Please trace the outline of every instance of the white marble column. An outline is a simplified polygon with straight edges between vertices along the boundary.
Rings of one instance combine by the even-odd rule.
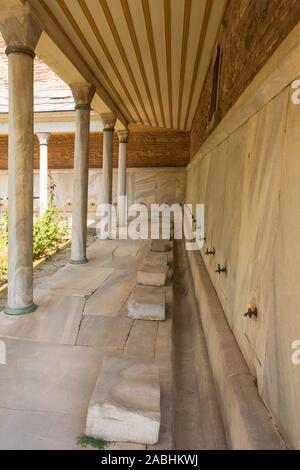
[[[0,13],[0,30],[7,46],[6,51],[8,58],[9,112],[8,182],[8,215],[9,219],[8,240],[8,299],[5,314],[23,314],[32,312],[36,308],[33,302],[33,260],[32,247],[33,225],[33,148],[34,144],[33,121],[33,67],[34,51],[42,31],[41,25],[30,9],[30,5],[26,2],[24,6],[3,8]]]
[[[101,202],[103,203],[112,204],[112,187],[113,165],[112,159],[113,139],[114,128],[116,121],[116,116],[112,113],[106,113],[100,115],[103,125],[103,166],[102,164],[103,172],[103,180],[102,195]]]
[[[113,157],[112,153],[113,149],[113,138],[114,128],[116,121],[116,116],[112,113],[106,113],[100,115],[103,125],[103,162],[102,166],[103,170],[102,181],[102,192],[101,203],[106,204],[112,204],[112,194],[113,172]],[[110,212],[109,217],[109,224],[108,233],[111,233],[111,219],[112,215]]]
[[[36,133],[39,140],[40,150],[39,175],[39,195],[40,217],[42,217],[47,210],[48,206],[48,144],[50,137],[51,133]]]
[[[83,264],[87,262],[86,255],[87,225],[88,186],[89,152],[90,116],[90,105],[96,89],[89,83],[70,85],[76,105],[75,107],[76,113],[75,139],[74,162],[73,193],[72,228],[71,255],[70,264]]]
[[[118,185],[117,192],[118,212],[119,226],[123,227],[126,225],[127,219],[126,215],[127,209],[126,198],[126,170],[127,148],[128,134],[128,130],[124,129],[117,132],[119,141],[119,147],[118,170]]]

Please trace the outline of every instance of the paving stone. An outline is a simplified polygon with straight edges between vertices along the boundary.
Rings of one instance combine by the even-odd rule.
[[[41,292],[41,296],[35,293],[34,300],[38,307],[36,311],[30,314],[17,316],[0,313],[0,336],[10,337],[60,344],[75,344],[80,324],[84,305],[84,298],[80,297],[64,296],[60,296]]]
[[[82,449],[77,446],[77,439],[80,434],[84,432],[85,424],[85,418],[84,414],[77,416],[61,413],[33,410],[12,409],[0,408],[0,450],[77,450]]]
[[[128,302],[128,316],[133,319],[150,320],[165,320],[165,289],[161,287],[143,286],[139,285],[135,287],[135,288]]]
[[[76,345],[87,346],[100,346],[113,349],[122,350],[125,348],[126,341],[132,327],[132,320],[126,316],[120,317],[87,316],[84,316],[81,325]]]
[[[146,286],[164,286],[166,282],[168,267],[166,266],[152,266],[144,265],[143,268],[137,271],[137,283]]]
[[[155,356],[157,338],[158,324],[160,322],[151,321],[135,320],[130,331],[126,345],[125,352],[126,355],[140,357],[140,358],[153,360]]]
[[[134,274],[128,273],[126,271],[118,270],[114,270],[113,274],[104,282],[100,288],[95,291],[89,299],[87,299],[84,310],[84,315],[108,316],[113,317],[120,315],[121,310],[131,293],[136,284],[136,280]]]
[[[33,342],[25,340],[6,338],[1,337],[6,346],[7,365],[1,366],[0,395],[0,409],[5,408],[21,412],[27,410],[33,414],[37,412],[49,414],[55,413],[80,417],[85,416],[89,401],[100,369],[104,354],[101,348],[95,348]],[[50,422],[44,419],[44,427],[49,426]],[[33,431],[28,425],[25,432],[29,433]],[[3,435],[0,431],[0,443]],[[6,430],[1,428],[2,433]]]
[[[50,278],[45,280],[39,287],[40,289],[47,290],[54,293],[68,295],[83,296],[83,297],[91,295],[96,289],[100,287],[105,280],[112,274],[113,270],[112,268],[100,268],[88,267],[88,263],[84,265],[67,265],[58,271]]]
[[[155,444],[158,440],[160,424],[160,392],[158,370],[153,363],[131,358],[110,357],[104,359],[100,373],[89,405],[87,418],[86,435],[111,441],[130,442],[145,444]]]

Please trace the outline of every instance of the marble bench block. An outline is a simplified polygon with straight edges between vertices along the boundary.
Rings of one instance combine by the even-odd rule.
[[[160,411],[160,396],[159,373],[158,368],[154,363],[133,358],[115,357],[104,358],[101,371],[99,376],[89,405],[87,417],[86,432],[88,436],[116,442],[130,442],[144,444],[153,444],[158,442],[161,416]]]
[[[154,253],[149,253],[145,258],[145,265],[152,266],[167,266],[168,262],[168,254],[166,253],[156,253],[152,252]]]
[[[158,321],[165,320],[165,306],[166,302],[165,289],[161,287],[145,286],[137,285],[131,295],[128,302],[128,317],[133,319],[150,320],[156,320]]]
[[[154,252],[165,252],[169,251],[170,248],[168,243],[166,241],[154,239],[155,240],[151,240],[151,251]]]
[[[164,286],[166,282],[167,277],[168,267],[166,266],[152,266],[144,265],[141,269],[137,271],[137,283],[146,286]]]

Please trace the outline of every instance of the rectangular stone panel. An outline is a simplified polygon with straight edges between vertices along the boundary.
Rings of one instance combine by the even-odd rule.
[[[112,274],[113,270],[112,268],[102,268],[88,267],[88,264],[84,265],[73,265],[69,264],[58,271],[50,278],[44,281],[38,288],[51,291],[57,294],[81,296],[89,296]]]
[[[84,304],[84,298],[72,296],[60,296],[41,292],[40,296],[35,293],[34,300],[38,307],[35,312],[25,315],[6,315],[0,312],[0,336],[25,339],[34,341],[74,345],[76,341],[82,315]]]

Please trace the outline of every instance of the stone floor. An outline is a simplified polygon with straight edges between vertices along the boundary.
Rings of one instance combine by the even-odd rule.
[[[160,374],[162,419],[159,442],[154,446],[148,446],[149,449],[173,449],[172,432],[172,324],[171,315],[172,289],[171,285],[166,286],[167,308],[167,318],[165,322],[132,320],[127,317],[127,300],[136,284],[136,272],[141,267],[150,248],[149,241],[99,241],[89,237],[88,264],[81,266],[67,265],[70,254],[69,248],[58,254],[34,272],[35,284],[34,298],[39,307],[33,314],[15,317],[0,314],[0,338],[6,342],[7,362],[5,366],[0,366],[0,449],[77,449],[76,441],[79,434],[84,433],[88,405],[104,358],[111,355],[134,357],[154,360],[159,367]],[[130,444],[112,444],[113,449],[146,449],[144,445]],[[1,300],[1,307],[6,303],[5,295]]]
[[[34,272],[35,301],[40,307],[33,314],[17,317],[6,316],[0,312],[0,338],[6,342],[7,364],[0,367],[0,449],[77,449],[77,437],[85,431],[87,410],[104,358],[114,356],[129,357],[155,361],[159,368],[161,395],[161,423],[159,443],[147,449],[225,449],[227,446],[205,342],[191,281],[186,256],[179,243],[175,243],[175,255],[168,251],[168,259],[174,267],[174,280],[168,282],[166,288],[166,320],[161,322],[129,319],[127,315],[127,303],[136,285],[137,272],[149,254],[150,241],[101,241],[89,235],[88,244],[89,264],[81,266],[69,265],[70,247],[58,253]],[[129,443],[111,443],[111,449],[146,449],[145,445]],[[0,300],[0,308],[6,304],[5,294]]]

